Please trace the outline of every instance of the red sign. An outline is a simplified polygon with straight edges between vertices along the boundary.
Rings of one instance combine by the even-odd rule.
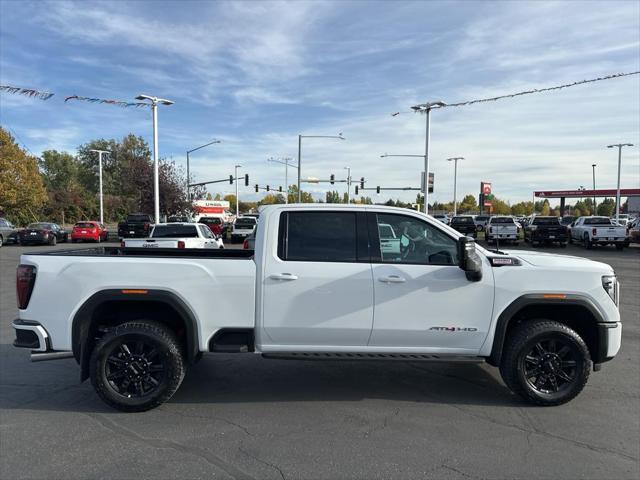
[[[578,197],[614,197],[618,194],[616,189],[586,189],[584,190],[568,190],[546,191],[535,191],[534,193],[535,197],[544,198]],[[619,194],[623,197],[640,196],[640,189],[621,189]]]
[[[485,182],[481,182],[481,190],[482,194],[486,196],[491,194],[491,183]]]

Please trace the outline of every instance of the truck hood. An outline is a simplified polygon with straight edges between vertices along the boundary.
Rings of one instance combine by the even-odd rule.
[[[503,250],[506,254],[516,257],[529,264],[538,267],[563,270],[580,270],[608,274],[612,274],[613,270],[610,265],[581,257],[551,253],[525,250]]]

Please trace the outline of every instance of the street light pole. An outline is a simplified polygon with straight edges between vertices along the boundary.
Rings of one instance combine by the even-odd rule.
[[[593,184],[594,195],[593,196],[593,215],[597,215],[596,200],[596,196],[595,191],[596,187],[595,172],[595,168],[598,164],[592,164]]]
[[[446,105],[444,102],[438,101],[436,102],[431,102],[411,107],[415,112],[422,112],[426,114],[425,135],[425,143],[424,166],[425,170],[424,191],[424,214],[428,214],[429,179],[429,158],[430,136],[430,114],[432,109],[445,107]]]
[[[288,167],[290,166],[294,168],[298,168],[294,165],[290,165],[288,162],[293,159],[290,157],[286,157],[278,159],[274,158],[270,158],[266,161],[279,163],[285,165],[285,203],[288,204]]]
[[[618,144],[608,145],[607,148],[611,148],[618,147],[618,168],[617,181],[616,204],[616,223],[619,223],[620,203],[620,189],[621,167],[621,152],[623,147],[628,146],[630,147],[634,144],[627,143],[625,144]]]
[[[100,223],[102,224],[104,223],[103,216],[103,192],[102,169],[102,155],[110,153],[111,152],[104,150],[100,150],[92,149],[88,151],[99,153],[98,154],[99,162],[99,191],[100,213]]]
[[[157,116],[157,108],[158,104],[168,105],[172,105],[174,102],[170,100],[160,98],[146,95],[138,95],[135,100],[149,100],[152,109],[153,121],[153,147],[154,169],[154,210],[155,224],[159,223],[160,214],[159,213],[159,171],[158,148]]]
[[[457,214],[457,203],[456,199],[457,189],[457,164],[459,160],[464,160],[464,157],[454,157],[446,159],[449,161],[454,161],[454,201],[453,199],[454,207],[454,216],[458,215]]]
[[[234,177],[235,183],[236,203],[236,218],[239,217],[240,213],[239,208],[239,197],[238,182],[238,178],[237,169],[243,166],[241,165],[235,165],[235,173]]]
[[[219,140],[213,140],[213,141],[190,150],[187,150],[186,155],[187,153],[187,165],[186,169],[187,179],[187,199],[190,203],[191,199],[190,192],[190,153],[213,144],[220,143],[222,142]]]
[[[298,135],[298,174],[297,178],[298,198],[298,203],[301,203],[302,199],[301,192],[301,152],[302,138],[332,138],[336,139],[345,140],[345,139],[340,132],[338,135],[330,136],[305,135]]]
[[[350,202],[350,190],[351,180],[350,167],[345,167],[343,168],[347,170],[347,178],[346,182],[347,188],[346,194],[347,193],[346,199],[346,203],[349,204]]]

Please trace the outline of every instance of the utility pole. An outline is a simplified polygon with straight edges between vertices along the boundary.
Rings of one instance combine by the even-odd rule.
[[[458,215],[457,214],[457,199],[456,195],[457,191],[457,164],[459,160],[464,160],[464,157],[451,157],[453,158],[448,158],[447,161],[453,161],[454,163],[454,195],[453,199],[454,207],[454,216]]]
[[[425,175],[424,190],[424,213],[428,214],[429,181],[429,158],[430,136],[430,114],[432,109],[445,107],[446,105],[444,102],[438,101],[436,102],[431,102],[411,107],[415,112],[424,112],[426,117],[425,132],[425,143],[424,166]]]
[[[302,138],[332,138],[336,139],[345,140],[345,139],[340,132],[338,135],[331,136],[303,135],[298,135],[298,173],[297,177],[298,199],[298,203],[301,203],[302,199],[301,192],[301,152]]]
[[[167,105],[172,105],[174,102],[170,100],[144,95],[139,95],[135,100],[149,100],[152,108],[153,124],[153,147],[154,169],[154,208],[155,224],[159,223],[159,171],[158,148],[157,113],[157,108],[158,104]]]
[[[628,143],[624,144],[618,144],[608,145],[607,148],[611,148],[618,147],[618,168],[617,181],[616,204],[616,223],[620,222],[619,221],[620,205],[620,189],[621,167],[621,156],[622,148],[626,146],[632,147],[633,144]]]
[[[593,196],[593,215],[597,215],[596,200],[596,196],[595,191],[596,187],[595,172],[595,168],[598,164],[592,164],[593,184],[594,195]]]
[[[186,154],[187,156],[186,175],[187,173],[187,200],[191,203],[190,186],[190,153],[213,144],[220,143],[222,142],[219,140],[213,140],[213,141],[190,150],[187,150]]]
[[[99,153],[98,154],[99,162],[99,191],[100,213],[100,223],[102,224],[104,223],[103,216],[103,191],[102,168],[102,155],[110,153],[111,152],[104,150],[100,150],[92,149],[88,151]]]
[[[239,197],[238,180],[238,176],[237,169],[242,167],[242,165],[235,165],[235,173],[234,177],[235,183],[236,205],[236,218],[240,216],[239,203]]]
[[[347,193],[346,199],[346,203],[349,204],[350,202],[350,188],[351,182],[350,167],[345,167],[343,168],[347,170],[347,180],[346,178],[347,189],[346,193]]]

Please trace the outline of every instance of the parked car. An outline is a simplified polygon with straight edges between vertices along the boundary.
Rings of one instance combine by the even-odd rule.
[[[517,246],[518,240],[518,227],[511,216],[491,216],[485,226],[485,241],[489,244],[502,241],[506,242],[510,242]]]
[[[577,217],[573,216],[562,216],[560,220],[561,225],[568,227],[575,221]]]
[[[640,243],[640,217],[636,217],[628,226],[627,231],[628,238],[631,243]]]
[[[450,223],[450,219],[448,215],[444,214],[433,214],[433,217],[437,220],[447,225]]]
[[[255,248],[255,229],[250,235],[246,237],[243,243],[243,249],[248,250],[254,250]]]
[[[476,225],[477,230],[480,231],[484,231],[486,224],[491,217],[490,215],[477,215],[474,217],[474,221]]]
[[[153,221],[150,215],[142,213],[135,213],[127,215],[126,219],[118,224],[118,236],[121,238],[133,238],[148,237]]]
[[[96,221],[85,221],[81,222],[77,222],[74,226],[71,233],[71,239],[73,243],[84,241],[102,242],[108,240],[108,232],[104,225]]]
[[[208,226],[212,233],[215,235],[224,237],[223,232],[224,223],[222,218],[218,217],[201,217],[197,222]]]
[[[184,215],[172,215],[174,216],[169,216],[167,220],[167,223],[190,223],[190,220],[188,216]]]
[[[242,217],[238,217],[234,223],[233,228],[231,234],[231,239],[232,243],[237,243],[235,242],[242,241],[253,232],[257,224],[256,218],[252,216]]]
[[[21,245],[42,244],[56,245],[59,242],[67,242],[68,238],[68,232],[67,232],[55,223],[43,222],[30,223],[25,229],[18,231],[18,240]]]
[[[485,362],[498,367],[507,387],[532,404],[552,406],[569,402],[583,390],[592,369],[596,371],[619,352],[622,331],[617,279],[610,265],[583,258],[516,250],[507,254],[489,251],[427,215],[406,209],[382,206],[271,205],[264,208],[256,234],[256,250],[144,250],[109,248],[24,254],[17,271],[18,319],[12,323],[16,333],[15,346],[31,349],[33,360],[73,357],[79,363],[81,381],[90,378],[97,395],[110,406],[125,411],[144,411],[168,401],[179,388],[187,369],[207,353],[244,354],[276,359],[350,360],[357,359]],[[381,253],[379,225],[389,225],[400,241],[400,251]],[[226,369],[228,364],[212,362],[205,363]]]
[[[451,219],[450,226],[462,234],[471,236],[476,239],[477,235],[477,229],[474,220],[473,216],[469,215],[458,215],[460,216],[455,216]]]
[[[11,224],[8,220],[4,218],[0,218],[0,248],[4,244],[17,243],[17,237],[18,229]]]
[[[164,223],[153,226],[150,237],[142,239],[124,239],[121,244],[122,247],[129,248],[177,248],[181,249],[188,248],[192,249],[205,248],[210,248],[217,249],[224,248],[224,244],[221,238],[213,234],[209,228],[204,224],[190,223]]]
[[[568,228],[560,223],[560,218],[553,216],[541,216],[535,215],[531,221],[531,223],[524,228],[524,242],[530,242],[533,247],[537,243],[540,245],[545,244],[558,243],[564,249],[568,242]]]
[[[611,219],[614,224],[618,223],[616,224],[623,226],[627,226],[630,221],[630,215],[626,214],[619,214],[618,218],[616,220],[616,216],[614,214],[611,218]]]
[[[614,221],[607,217],[597,216],[586,216],[584,217],[579,217],[574,223],[571,228],[571,233],[570,241],[582,242],[586,249],[590,249],[596,245],[615,245],[616,249],[621,250],[630,243],[626,233],[626,227],[618,225],[616,225]]]

